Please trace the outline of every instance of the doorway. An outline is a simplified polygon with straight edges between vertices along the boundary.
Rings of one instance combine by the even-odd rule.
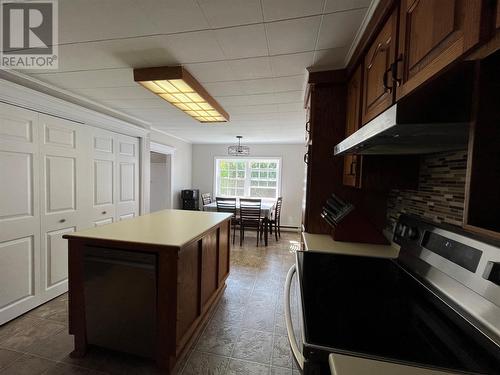
[[[156,151],[150,151],[150,212],[154,212],[160,210],[172,208],[172,153],[164,153],[165,151],[156,149]]]

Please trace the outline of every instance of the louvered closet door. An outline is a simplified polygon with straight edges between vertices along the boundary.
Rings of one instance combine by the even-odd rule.
[[[139,212],[139,149],[139,142],[138,138],[131,137],[123,135],[117,135],[115,139],[117,144],[116,163],[117,172],[116,177],[116,184],[117,188],[116,193],[117,198],[116,215],[116,220],[123,220],[132,218],[138,216]]]
[[[116,201],[115,184],[116,174],[115,157],[116,149],[115,134],[110,132],[94,128],[92,128],[92,174],[92,198],[91,221],[93,226],[99,226],[114,223],[116,211],[115,207]]]
[[[40,280],[40,239],[39,190],[38,121],[38,113],[0,103],[0,325],[29,310],[39,304]]]
[[[41,114],[39,120],[41,135],[40,149],[41,167],[41,193],[40,197],[41,211],[41,253],[42,299],[47,300],[67,291],[68,265],[68,254],[67,241],[61,237],[65,234],[83,229],[87,226],[85,219],[85,196],[90,189],[85,164],[86,160],[84,152],[88,143],[85,138],[85,126],[65,120]]]

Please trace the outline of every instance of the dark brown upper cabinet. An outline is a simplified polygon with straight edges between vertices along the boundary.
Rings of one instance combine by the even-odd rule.
[[[359,129],[360,123],[361,104],[362,82],[362,68],[360,65],[355,71],[348,83],[347,90],[346,125],[346,138]],[[345,155],[344,160],[343,185],[352,187],[359,188],[361,187],[361,168],[362,156],[358,155]]]
[[[399,29],[398,62],[397,76],[392,77],[397,79],[396,99],[403,97],[457,59],[480,42],[482,0],[401,0],[400,6]]]
[[[363,124],[367,122],[382,112],[393,104],[394,98],[394,91],[392,86],[391,69],[396,58],[397,40],[397,9],[391,14],[370,46],[364,58],[363,91],[362,118]]]

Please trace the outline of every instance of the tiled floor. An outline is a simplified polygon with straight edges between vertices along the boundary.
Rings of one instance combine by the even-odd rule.
[[[295,233],[283,233],[279,243],[271,237],[268,247],[255,247],[255,235],[246,235],[244,246],[240,247],[238,238],[232,250],[232,267],[226,290],[216,310],[180,370],[182,375],[203,374],[211,375],[258,374],[294,375],[298,373],[293,363],[284,326],[282,292],[286,273],[295,259],[289,250],[291,246],[296,246],[300,236]],[[158,374],[152,362],[133,357],[94,348],[82,359],[73,359],[68,356],[73,347],[72,337],[67,333],[67,296],[63,295],[5,325],[0,327],[0,375],[69,374],[93,375],[102,374]]]

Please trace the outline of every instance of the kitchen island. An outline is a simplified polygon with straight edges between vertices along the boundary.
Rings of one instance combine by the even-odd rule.
[[[167,373],[171,372],[190,347],[224,289],[230,266],[230,222],[231,214],[193,211],[165,210],[132,219],[65,235],[69,242],[69,332],[74,335],[75,348],[71,356],[80,357],[85,356],[88,345],[96,345],[155,359],[159,367]]]

